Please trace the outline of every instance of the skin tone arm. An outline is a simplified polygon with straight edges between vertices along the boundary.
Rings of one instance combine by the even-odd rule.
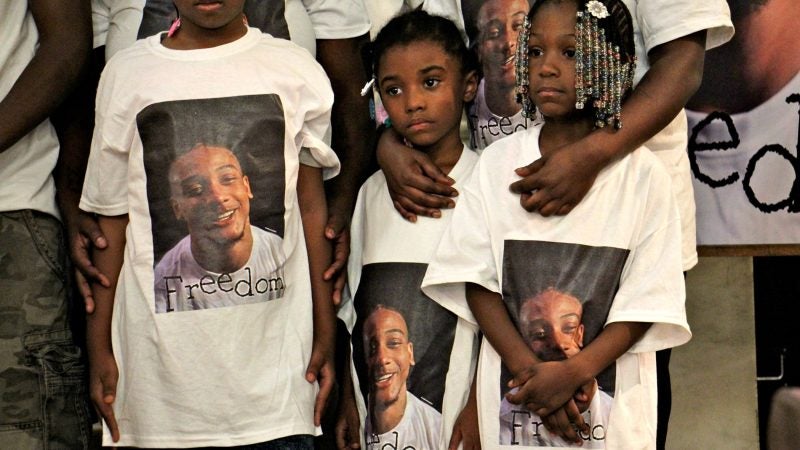
[[[533,375],[534,367],[542,363],[534,354],[517,331],[503,303],[500,295],[475,284],[468,283],[466,287],[467,301],[484,335],[499,355],[514,377],[510,387],[526,383]],[[579,438],[572,424],[585,430],[589,427],[584,422],[572,398],[581,383],[574,387],[566,386],[562,381],[553,386],[563,400],[546,414],[538,414],[548,423],[557,423],[557,428],[551,430],[569,441],[578,442]],[[523,401],[513,402],[529,404],[531,399],[525,397]],[[546,418],[548,414],[554,415],[553,420],[548,422]]]
[[[101,231],[107,237],[108,243],[106,249],[95,249],[92,256],[98,269],[109,275],[109,287],[96,283],[92,284],[93,296],[96,303],[95,313],[87,317],[87,346],[90,370],[89,387],[92,401],[109,428],[114,442],[119,441],[119,430],[112,407],[115,400],[118,377],[118,370],[114,357],[111,341],[111,321],[118,278],[123,263],[124,251],[126,241],[125,232],[128,222],[128,215],[114,217],[100,216],[98,223]]]
[[[356,449],[360,449],[360,420],[357,408],[353,383],[350,371],[351,363],[351,358],[349,345],[346,345],[346,351],[347,351],[345,367],[341,376],[341,393],[338,418],[335,428],[336,440],[336,445],[338,450]]]
[[[39,33],[39,44],[35,54],[0,104],[0,153],[6,150],[50,116],[72,90],[86,64],[91,47],[92,35],[89,2],[84,0],[29,0],[29,6]]]
[[[460,444],[463,444],[462,450],[480,450],[481,448],[478,420],[478,416],[476,392],[476,377],[474,375],[466,405],[459,415],[455,423],[452,435],[449,443],[448,450],[457,450]]]
[[[332,255],[331,246],[323,234],[328,215],[321,169],[300,164],[298,176],[297,189],[298,201],[302,220],[308,255],[312,295],[314,334],[311,358],[305,376],[309,383],[319,382],[319,391],[314,408],[314,423],[319,426],[326,403],[335,382],[334,355],[335,327],[335,314],[332,300],[332,286],[330,282],[323,279],[323,273],[330,264]]]
[[[92,55],[87,72],[81,79],[77,88],[52,117],[60,143],[60,152],[54,175],[57,191],[58,204],[63,217],[69,243],[70,256],[75,267],[75,278],[78,289],[84,299],[86,312],[90,314],[94,311],[94,301],[88,280],[109,286],[109,279],[99,271],[88,256],[92,246],[101,249],[105,248],[106,241],[94,216],[83,212],[78,209],[90,146],[93,126],[94,99],[100,74],[99,67],[92,63],[102,59],[102,52]]]
[[[324,280],[335,279],[333,299],[337,306],[341,300],[341,292],[345,282],[345,273],[343,269],[349,255],[349,234],[348,227],[358,190],[372,163],[371,149],[374,136],[368,113],[368,98],[360,96],[360,90],[367,80],[366,74],[360,54],[360,48],[369,39],[365,36],[348,39],[317,40],[318,60],[326,72],[331,82],[335,97],[332,113],[332,144],[341,162],[341,171],[339,175],[325,184],[328,194],[329,215],[325,227],[325,237],[334,242],[335,246],[333,262],[324,273]]]
[[[650,68],[624,104],[622,111],[623,128],[615,131],[608,127],[596,130],[584,138],[530,164],[517,170],[517,174],[524,178],[510,185],[512,191],[521,194],[521,205],[528,211],[536,211],[545,216],[553,214],[566,214],[580,202],[591,187],[598,173],[609,164],[633,151],[664,128],[680,111],[699,86],[702,78],[706,35],[706,31],[700,31],[655,47],[648,54]]]

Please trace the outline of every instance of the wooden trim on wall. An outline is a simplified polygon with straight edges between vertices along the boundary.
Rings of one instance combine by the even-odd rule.
[[[702,257],[735,256],[793,256],[800,255],[800,244],[775,244],[771,245],[741,245],[719,246],[698,246],[698,255]]]

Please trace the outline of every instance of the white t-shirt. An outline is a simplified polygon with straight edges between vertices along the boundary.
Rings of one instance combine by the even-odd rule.
[[[122,436],[117,445],[144,447],[231,446],[267,441],[290,435],[319,433],[313,422],[313,408],[317,387],[303,378],[311,353],[313,328],[311,293],[307,255],[296,191],[301,150],[331,177],[338,169],[338,160],[328,144],[333,95],[322,68],[304,51],[291,42],[270,37],[251,27],[245,36],[231,43],[207,49],[180,51],[162,47],[158,34],[118,53],[109,63],[99,82],[96,125],[80,208],[108,216],[129,214],[124,260],[115,297],[111,337],[120,376],[114,408]],[[199,142],[230,146],[248,177],[253,199],[249,206],[252,224],[267,222],[283,237],[285,293],[281,299],[237,306],[157,315],[153,290],[155,254],[164,253],[186,234],[172,212],[167,172],[172,158]],[[104,444],[111,444],[109,431],[104,428]]]
[[[540,417],[523,406],[510,404],[507,399],[503,399],[500,408],[500,443],[508,445],[554,447],[580,447],[573,443],[568,442],[559,436],[548,431]],[[583,441],[580,448],[604,448],[605,437],[609,414],[614,399],[602,390],[596,390],[587,410],[581,413],[585,422],[589,427],[589,433],[578,432]],[[516,392],[517,388],[510,390]]]
[[[155,307],[157,313],[188,311],[237,305],[274,300],[282,297],[284,293],[284,266],[286,259],[282,246],[282,239],[275,234],[250,225],[253,241],[252,253],[245,265],[232,273],[216,273],[206,270],[199,265],[191,252],[191,236],[187,235],[157,263],[154,276],[155,286]]]
[[[145,0],[92,0],[91,5],[92,12],[93,48],[105,46],[105,60],[107,61],[117,52],[131,45],[136,39],[138,29],[141,22]]]
[[[361,329],[360,325],[365,317],[357,322],[356,311],[369,311],[378,303],[395,309],[402,313],[409,329],[409,339],[413,344],[416,363],[408,378],[408,390],[432,403],[441,414],[442,430],[436,430],[436,436],[441,435],[441,444],[429,448],[446,448],[456,419],[465,405],[471,382],[477,354],[476,327],[454,315],[426,297],[419,288],[427,266],[452,216],[452,210],[443,210],[441,219],[419,217],[416,223],[405,221],[394,209],[383,172],[378,171],[367,180],[360,190],[351,225],[351,252],[348,264],[348,288],[339,314],[351,332]],[[367,417],[367,373],[363,364],[359,365],[362,336],[354,335],[352,376],[362,424]],[[478,158],[476,153],[465,148],[459,160],[449,174],[455,181],[458,189],[469,176]]]
[[[475,283],[501,295],[514,321],[523,302],[548,288],[554,288],[578,298],[583,304],[584,345],[588,345],[607,323],[622,321],[653,322],[652,326],[641,340],[598,377],[601,388],[614,393],[614,403],[609,418],[606,448],[649,448],[655,445],[656,402],[655,351],[685,343],[690,337],[684,306],[685,297],[680,256],[680,222],[675,202],[668,188],[669,177],[651,153],[641,149],[603,169],[585,198],[569,215],[548,217],[528,213],[519,206],[519,197],[509,192],[508,185],[517,179],[513,169],[539,157],[538,140],[541,127],[537,126],[497,142],[485,150],[468,183],[463,188],[450,227],[445,233],[423,283],[423,292],[471,323],[476,322],[461,293],[465,282]],[[505,381],[499,356],[484,338],[478,365],[478,405],[482,444],[485,449],[499,448],[500,403]]]
[[[59,217],[55,199],[55,185],[51,174],[56,165],[59,149],[59,145],[55,131],[49,120],[45,119],[13,145],[0,154],[0,211],[35,210]],[[28,7],[28,2],[23,0],[0,1],[0,69],[0,99],[5,98],[20,75],[34,56],[38,47],[39,35],[33,17]]]
[[[517,113],[509,117],[494,114],[489,108],[485,99],[485,80],[480,81],[476,97],[470,106],[467,115],[470,131],[470,147],[480,150],[484,149],[491,143],[541,122],[538,115],[534,118],[523,118],[521,107]]]
[[[440,443],[441,415],[434,409],[417,398],[409,392],[407,396],[407,401],[405,411],[401,420],[395,428],[383,434],[373,434],[368,419],[366,427],[366,450],[400,449],[405,450],[430,450],[438,448],[443,448]]]
[[[786,86],[765,102],[750,111],[729,115],[725,113],[709,114],[687,111],[691,130],[689,146],[694,162],[694,189],[698,207],[698,242],[702,245],[781,244],[800,243],[800,216],[797,193],[791,199],[792,189],[798,182],[798,173],[793,166],[798,157],[798,112],[800,104],[787,101],[790,95],[800,93],[800,72]]]

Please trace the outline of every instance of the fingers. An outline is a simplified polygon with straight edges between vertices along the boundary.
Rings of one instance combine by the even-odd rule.
[[[334,283],[332,297],[334,306],[340,306],[342,299],[342,293],[346,284],[347,279],[347,275],[346,271],[342,270],[339,274]]]
[[[456,427],[453,431],[450,441],[449,440],[448,450],[457,450],[459,445],[462,440],[462,434],[460,428]]]
[[[585,422],[578,408],[576,403],[573,401],[569,401],[564,405],[564,409],[570,422],[578,430],[585,434],[589,433],[590,429],[589,425]]]
[[[576,443],[580,445],[583,442],[576,430],[571,423],[567,414],[563,408],[560,408],[548,416],[541,416],[546,427],[550,432],[558,435],[567,441]]]
[[[84,300],[84,304],[86,313],[91,315],[94,311],[95,305],[91,288],[88,282],[84,276],[80,271],[76,269],[75,272],[75,281],[81,296]]]
[[[115,399],[117,379],[115,374],[107,373],[109,374],[100,374],[96,380],[93,380],[91,397],[96,408],[108,427],[111,433],[113,442],[119,441],[119,429],[112,406]]]
[[[393,205],[398,212],[404,219],[412,223],[415,223],[417,219],[417,216],[404,208],[399,201],[393,201]]]
[[[358,435],[359,429],[358,424],[351,424],[348,419],[343,416],[341,416],[338,420],[335,427],[335,438],[337,449],[341,450],[356,449],[360,448],[360,439]]]
[[[454,185],[454,180],[441,171],[439,167],[434,164],[426,154],[424,159],[418,156],[424,154],[420,152],[414,152],[415,159],[421,168],[423,174],[435,183],[434,190],[428,191],[430,192],[437,193],[441,195],[448,195],[452,196],[452,194],[448,194],[448,189],[445,188]],[[454,192],[456,190],[451,188],[450,192]]]
[[[307,381],[310,383],[318,382],[319,386],[319,391],[316,398],[314,408],[314,422],[316,426],[320,426],[322,417],[330,394],[333,388],[334,382],[334,376],[332,362],[328,361],[319,353],[312,351],[311,359],[305,375]]]
[[[416,222],[416,217],[411,221],[406,215],[423,216],[437,218],[441,218],[441,209],[449,209],[454,207],[455,203],[449,198],[438,196],[427,196],[432,201],[425,200],[424,204],[419,201],[420,197],[415,200],[409,197],[402,195],[398,195],[395,200],[395,208],[408,220],[412,222]],[[397,206],[398,203],[403,210],[407,211],[407,214],[403,214]]]
[[[526,166],[515,169],[515,173],[522,178],[522,179],[515,182],[510,185],[510,190],[515,193],[520,194],[530,192],[541,187],[539,178],[536,175],[539,170],[544,166],[545,161],[544,157],[537,160]]]
[[[346,271],[345,269],[349,255],[350,249],[350,238],[349,231],[346,227],[342,228],[335,232],[335,226],[328,226],[325,232],[327,238],[335,240],[333,256],[333,261],[323,274],[323,279],[328,281],[336,277],[333,288],[332,297],[333,303],[336,307],[341,303],[342,291],[346,282]],[[328,224],[331,225],[330,219]]]

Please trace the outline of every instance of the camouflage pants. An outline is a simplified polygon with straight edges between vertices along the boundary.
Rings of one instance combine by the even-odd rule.
[[[68,326],[67,309],[68,290],[65,265],[66,255],[60,222],[48,215],[28,210],[0,213],[0,449],[79,449],[88,447],[90,426],[84,380],[85,372],[78,347],[74,346]]]

